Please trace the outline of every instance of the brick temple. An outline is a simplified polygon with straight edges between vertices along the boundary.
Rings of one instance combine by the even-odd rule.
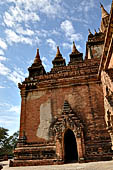
[[[19,84],[19,88],[21,93],[21,106],[20,129],[20,133],[18,143],[16,148],[14,151],[14,160],[10,162],[10,166],[27,166],[36,165],[61,164],[71,162],[85,162],[107,160],[111,160],[113,156],[113,103],[113,4],[112,2],[110,14],[105,10],[102,4],[101,5],[102,14],[100,30],[92,34],[89,29],[88,41],[86,43],[86,54],[83,60],[83,54],[78,51],[74,42],[72,51],[69,56],[70,59],[67,65],[60,51],[59,47],[57,47],[57,54],[52,62],[53,66],[49,73],[46,72],[42,63],[38,48],[37,53],[33,63],[28,69],[29,75],[22,84]]]

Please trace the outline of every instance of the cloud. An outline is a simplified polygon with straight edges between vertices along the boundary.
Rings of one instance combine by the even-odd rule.
[[[66,20],[62,22],[61,25],[61,29],[65,32],[66,36],[69,36],[75,32],[72,24],[71,21],[67,20]]]
[[[74,34],[70,35],[70,40],[71,42],[75,41],[79,41],[82,40],[83,36],[79,33]]]
[[[9,132],[11,133],[12,130],[12,134],[13,133],[19,129],[19,125],[20,113],[20,105],[15,105],[5,102],[7,103],[1,102],[0,105],[0,124],[1,126],[6,128],[10,130]]]
[[[59,0],[38,0],[38,3],[37,0],[28,0],[30,1],[24,0],[7,0],[8,3],[13,2],[13,5],[14,3],[16,7],[15,10],[13,6],[10,10],[11,15],[10,13],[10,15],[19,17],[23,15],[19,15],[21,14],[21,12],[26,19],[25,15],[26,16],[25,14],[27,13],[27,18],[29,18],[31,19],[30,15],[28,15],[30,11],[31,14],[31,12],[36,15],[36,16],[32,18],[37,18],[34,20],[40,20],[38,14],[37,16],[37,12],[40,12],[45,14],[49,17],[54,17],[63,12],[63,9],[61,7],[61,2],[63,1]]]
[[[10,69],[5,66],[4,64],[0,63],[0,74],[4,76],[6,76],[10,73]]]
[[[7,27],[14,27],[18,24],[23,23],[21,22],[28,23],[30,21],[35,22],[40,21],[40,19],[38,15],[34,12],[31,12],[24,10],[18,6],[14,7],[15,6],[11,6],[8,11],[8,12],[6,11],[3,17],[4,22]]]
[[[54,40],[52,39],[47,39],[47,42],[52,49],[52,50],[56,51],[56,44]]]
[[[1,114],[3,110],[3,113],[5,109],[7,111],[5,112],[10,112],[18,114],[20,113],[20,105],[13,105],[9,103],[0,103],[0,112]]]
[[[63,48],[67,49],[71,49],[72,48],[72,44],[66,43],[64,43],[62,44]]]
[[[0,49],[0,55],[4,55],[4,51]]]
[[[60,35],[60,31],[59,33],[58,31],[54,29],[55,30],[50,31],[51,36],[52,35],[56,35],[56,36]]]
[[[8,59],[5,57],[0,55],[0,61],[6,61]]]
[[[6,88],[5,87],[0,85],[0,89]]]
[[[5,31],[7,38],[7,44],[8,42],[11,46],[13,43],[22,43],[32,45],[33,43],[33,39],[28,37],[25,37],[22,35],[17,34],[17,33],[10,29],[6,29]]]
[[[80,33],[75,33],[75,31],[71,21],[67,20],[63,21],[61,24],[61,28],[64,32],[66,37],[72,42],[73,41],[78,41],[82,40],[83,37],[82,36]]]
[[[19,114],[20,112],[20,106],[9,105],[11,106],[10,107],[8,111],[9,112],[15,112],[13,113]]]
[[[85,12],[86,13],[93,8],[96,7],[96,4],[94,0],[87,0],[89,1],[85,0],[82,0],[80,4],[79,2],[79,6],[77,6],[76,10],[80,12]]]
[[[21,70],[20,68],[14,68],[14,69],[12,72],[8,67],[7,68],[4,64],[0,63],[0,73],[2,76],[6,76],[7,79],[11,81],[15,84],[16,84],[17,87],[18,83],[23,81],[27,75],[28,74],[24,74]]]
[[[47,62],[48,61],[46,57],[44,55],[42,58],[42,62]]]
[[[31,36],[34,35],[34,31],[33,31],[29,29],[24,30],[23,27],[18,27],[16,30],[17,33],[19,34]]]
[[[72,51],[73,46],[72,42],[71,44],[69,43],[64,43],[62,44],[63,48],[67,49],[71,49]],[[80,45],[77,45],[76,43],[76,47],[79,51],[81,49]]]
[[[7,45],[5,41],[4,40],[0,38],[0,47],[5,50],[7,49]]]
[[[25,79],[26,75],[27,74],[24,74],[21,70],[17,68],[17,70],[15,67],[15,70],[11,72],[10,76],[8,73],[7,78],[13,82],[17,85],[18,85],[18,83],[23,81]]]

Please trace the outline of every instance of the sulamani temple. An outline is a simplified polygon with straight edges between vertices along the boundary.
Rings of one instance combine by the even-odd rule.
[[[46,72],[41,60],[38,48],[37,53],[33,63],[28,69],[29,75],[19,86],[21,97],[20,133],[17,146],[14,151],[14,160],[10,162],[10,166],[27,166],[36,165],[61,164],[71,162],[83,162],[111,160],[113,156],[113,83],[113,2],[112,2],[110,14],[105,10],[102,4],[101,5],[102,16],[99,31],[92,34],[90,30],[89,31],[88,39],[86,43],[86,52],[84,60],[83,58],[83,54],[77,50],[76,43],[73,42],[73,46],[72,51],[69,56],[69,63],[66,65],[65,59],[63,57],[59,47],[57,47],[57,51],[53,61],[52,62],[53,66],[49,72]]]

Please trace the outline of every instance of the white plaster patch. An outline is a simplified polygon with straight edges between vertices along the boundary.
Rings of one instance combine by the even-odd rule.
[[[36,136],[37,135],[39,137],[44,139],[46,140],[50,139],[49,138],[48,132],[49,134],[49,128],[52,121],[51,106],[51,101],[49,98],[45,103],[41,104],[40,109],[40,124],[38,128]]]
[[[29,92],[27,96],[27,100],[32,99],[38,99],[44,95],[45,95],[46,91],[32,91],[34,92]]]

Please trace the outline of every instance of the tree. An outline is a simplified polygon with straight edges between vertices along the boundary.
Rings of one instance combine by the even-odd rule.
[[[8,129],[7,129],[0,127],[0,155],[6,154],[8,151],[8,146],[9,148],[8,143]]]
[[[9,137],[9,141],[10,145],[12,148],[13,150],[15,148],[18,141],[19,131],[15,132],[12,136]]]
[[[15,132],[12,136],[9,136],[8,133],[9,130],[2,127],[0,127],[0,155],[12,155],[13,153],[13,151],[16,146],[19,134],[19,132]]]

